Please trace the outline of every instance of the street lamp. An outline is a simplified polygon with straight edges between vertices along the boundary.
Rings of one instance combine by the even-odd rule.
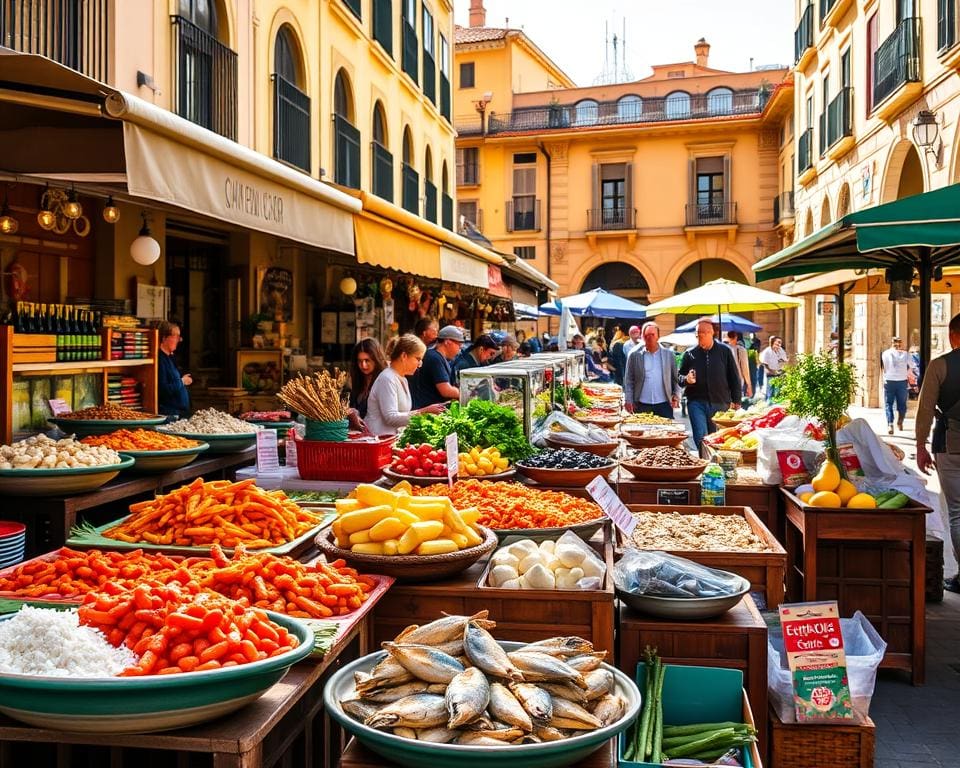
[[[921,110],[912,122],[912,134],[913,140],[917,147],[922,148],[926,154],[933,154],[938,168],[940,165],[940,152],[942,148],[942,140],[937,148],[933,148],[939,137],[939,128],[936,114],[928,110]]]
[[[481,134],[485,135],[486,131],[485,118],[486,109],[493,97],[493,93],[489,91],[486,91],[481,98],[473,102],[476,109],[480,115],[481,125]]]

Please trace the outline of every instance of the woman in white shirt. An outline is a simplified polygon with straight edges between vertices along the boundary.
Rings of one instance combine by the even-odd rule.
[[[440,413],[445,409],[444,404],[433,404],[418,410],[411,410],[412,404],[407,377],[413,375],[420,366],[426,350],[424,343],[411,333],[398,338],[390,353],[390,363],[377,378],[371,389],[367,403],[367,414],[365,422],[369,430],[376,435],[394,435],[407,425],[412,415],[420,413]]]

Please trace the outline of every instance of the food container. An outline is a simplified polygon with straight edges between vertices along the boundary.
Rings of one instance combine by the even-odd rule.
[[[244,433],[230,433],[216,434],[169,432],[178,436],[206,443],[210,447],[206,450],[208,455],[223,454],[242,452],[252,447],[256,441],[256,432]],[[167,432],[161,427],[158,431]]]
[[[516,464],[517,471],[526,478],[540,485],[558,487],[584,487],[598,476],[608,477],[616,467],[617,463],[611,460],[607,465],[599,468],[577,469],[555,469],[527,467],[521,461]]]
[[[666,467],[650,466],[634,463],[627,459],[622,459],[619,466],[637,480],[674,482],[691,481],[697,479],[702,473],[708,462],[701,460],[699,466],[687,467]]]
[[[73,434],[80,438],[85,436],[106,434],[122,429],[154,429],[166,421],[166,416],[155,416],[149,417],[146,413],[143,419],[131,420],[101,419],[97,420],[91,419],[86,420],[82,419],[50,418],[49,422],[55,425],[66,434]]]
[[[56,496],[88,492],[95,490],[111,480],[122,470],[128,469],[134,465],[134,458],[127,456],[121,456],[121,462],[117,464],[69,468],[56,468],[4,469],[0,470],[0,494],[18,496]]]
[[[585,452],[591,453],[598,456],[605,457],[612,455],[617,449],[620,444],[619,440],[612,440],[607,442],[597,443],[588,443],[572,441],[564,438],[562,433],[546,435],[544,439],[549,447],[559,449],[568,448]]]
[[[203,452],[208,450],[209,446],[206,442],[202,442],[198,445],[193,447],[161,450],[119,450],[122,455],[132,457],[135,461],[132,471],[146,473],[164,472],[179,468],[192,462]]]

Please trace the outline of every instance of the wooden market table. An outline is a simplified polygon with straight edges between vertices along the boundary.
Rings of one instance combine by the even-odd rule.
[[[352,738],[343,754],[340,763],[340,768],[388,768],[396,764],[384,761],[384,759]],[[601,748],[586,758],[574,764],[571,768],[616,768],[618,764],[616,746],[616,740],[611,739]],[[430,768],[426,764],[423,768]]]
[[[55,497],[26,497],[6,496],[3,513],[5,519],[12,519],[27,524],[26,558],[30,558],[63,546],[80,513],[111,504],[136,501],[155,493],[162,493],[201,477],[207,480],[233,478],[236,469],[255,463],[256,453],[254,447],[242,452],[199,458],[183,467],[161,474],[140,474],[124,472],[97,490],[87,493]]]
[[[719,617],[701,620],[677,620],[648,616],[619,603],[619,621],[617,667],[632,678],[646,646],[656,647],[664,663],[699,666],[721,667],[742,670],[744,678],[743,683],[753,712],[766,713],[768,704],[767,673],[767,626],[749,593],[736,606]],[[759,715],[756,720],[761,755],[765,754],[767,742],[767,720]]]
[[[267,768],[292,765],[321,768],[336,767],[346,739],[339,728],[333,724],[323,709],[323,689],[328,678],[338,667],[368,652],[368,619],[364,618],[342,637],[320,661],[308,659],[292,667],[286,676],[258,699],[233,713],[206,724],[161,733],[116,735],[70,733],[24,725],[0,714],[0,768],[29,765],[59,768],[81,765],[93,765],[114,768],[155,768],[160,766],[202,768]]]
[[[818,508],[803,504],[792,492],[782,488],[785,516],[788,563],[787,581],[788,599],[794,601],[838,600],[841,616],[850,616],[858,609],[872,622],[888,645],[881,667],[910,671],[913,684],[922,685],[925,681],[925,517],[932,509],[919,504],[895,510]]]

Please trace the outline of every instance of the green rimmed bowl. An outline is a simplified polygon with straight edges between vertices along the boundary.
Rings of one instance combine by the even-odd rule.
[[[208,446],[207,455],[234,453],[245,451],[256,443],[256,430],[249,433],[209,434],[179,432],[167,429],[158,429],[158,431],[173,435],[206,443]]]
[[[572,765],[585,758],[622,732],[635,720],[641,706],[641,694],[634,682],[622,672],[607,664],[601,665],[614,676],[616,691],[627,700],[627,711],[621,719],[611,725],[592,731],[586,731],[565,740],[535,744],[506,744],[502,746],[477,746],[433,743],[408,739],[369,727],[351,717],[342,710],[341,702],[355,697],[354,672],[368,673],[387,653],[380,651],[361,658],[337,670],[328,681],[324,691],[324,706],[329,715],[367,747],[389,761],[412,768],[491,768],[561,768]],[[500,641],[500,645],[509,652],[522,647],[525,643]]]
[[[0,495],[29,496],[55,496],[88,492],[95,490],[111,480],[122,470],[128,469],[134,465],[134,458],[121,456],[121,462],[117,464],[70,468],[0,469]]]
[[[273,621],[287,628],[299,641],[297,648],[274,657],[233,667],[171,675],[157,675],[138,677],[64,678],[0,673],[0,712],[31,725],[64,731],[90,733],[143,733],[179,728],[211,720],[229,713],[254,700],[283,678],[290,666],[305,658],[312,652],[314,641],[313,631],[294,618],[267,612]]]
[[[203,452],[208,450],[209,446],[205,441],[196,446],[187,448],[159,450],[128,450],[122,449],[117,451],[123,455],[132,457],[135,461],[133,471],[145,473],[153,473],[170,471],[186,465],[192,462]]]
[[[92,435],[102,435],[121,429],[127,429],[131,430],[139,428],[148,429],[153,429],[166,421],[166,416],[155,416],[136,420],[93,420],[58,418],[49,418],[49,422],[55,425],[63,432],[67,434],[73,434],[80,438]]]

